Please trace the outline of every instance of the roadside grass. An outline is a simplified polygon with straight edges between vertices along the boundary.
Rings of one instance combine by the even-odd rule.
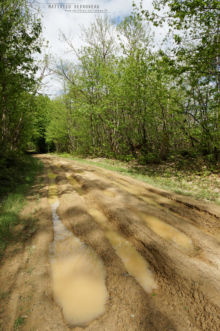
[[[190,160],[180,159],[170,162],[164,162],[160,164],[150,164],[143,166],[133,162],[124,162],[116,160],[103,158],[85,159],[65,153],[54,154],[61,157],[68,158],[85,164],[94,165],[109,170],[115,171],[127,175],[156,187],[179,194],[192,197],[198,200],[212,201],[213,202],[220,205],[220,167],[206,164],[200,160]]]
[[[21,316],[20,316],[15,320],[14,325],[14,330],[18,330],[23,324],[24,326],[25,320],[25,318]]]
[[[19,214],[25,203],[25,196],[30,188],[33,184],[37,174],[42,170],[42,164],[38,160],[33,158],[30,156],[25,156],[21,164],[17,169],[13,168],[12,174],[10,179],[10,183],[14,182],[13,189],[11,183],[8,188],[7,186],[2,187],[2,184],[0,180],[0,194],[1,198],[0,203],[0,258],[1,258],[5,249],[10,242],[20,240],[24,240],[28,238],[35,229],[36,220],[31,218],[27,220],[21,218]],[[19,225],[21,229],[15,233],[14,228]],[[6,185],[5,181],[3,185]],[[25,229],[28,231],[23,231]]]

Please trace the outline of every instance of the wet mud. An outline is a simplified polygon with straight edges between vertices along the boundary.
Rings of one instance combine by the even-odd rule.
[[[0,324],[3,330],[14,330],[14,323],[20,317],[25,318],[21,330],[38,330],[139,331],[220,331],[220,208],[214,205],[196,201],[160,190],[146,184],[110,171],[47,155],[38,156],[45,164],[44,180],[40,192],[38,216],[40,220],[38,230],[30,240],[18,249],[17,253],[6,252],[0,272],[0,280],[8,295],[6,301],[1,301]],[[30,214],[36,207],[36,190],[25,213]],[[8,284],[5,278],[4,274],[8,274]]]
[[[86,246],[65,227],[56,212],[59,204],[56,185],[54,180],[57,176],[51,173],[47,176],[50,178],[49,193],[49,199],[52,209],[52,216],[54,235],[54,240],[50,248],[51,271],[52,287],[55,301],[60,305],[65,321],[71,326],[80,325],[84,326],[105,312],[105,304],[107,300],[108,296],[107,290],[105,284],[105,272],[103,264],[101,260],[92,249]]]

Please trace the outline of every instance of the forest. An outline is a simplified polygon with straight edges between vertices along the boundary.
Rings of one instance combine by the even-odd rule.
[[[143,9],[141,5],[134,4],[132,13],[117,24],[106,17],[97,17],[96,21],[87,29],[82,30],[84,44],[80,49],[76,49],[69,38],[63,34],[63,39],[72,51],[74,61],[67,62],[61,59],[52,64],[46,59],[40,76],[35,54],[41,53],[43,47],[41,21],[25,0],[7,0],[0,3],[0,140],[0,169],[7,181],[6,167],[17,165],[27,151],[44,152],[66,152],[86,156],[94,156],[119,159],[124,161],[137,160],[139,164],[156,163],[166,160],[174,160],[178,156],[193,158],[201,157],[212,163],[218,162],[220,157],[220,118],[219,95],[220,84],[219,61],[220,57],[219,28],[219,2],[215,0],[210,1],[194,0],[162,0],[154,1],[154,11],[150,12]],[[39,92],[46,66],[63,82],[63,93],[53,99]],[[157,43],[157,37],[164,25],[170,30],[164,43]]]

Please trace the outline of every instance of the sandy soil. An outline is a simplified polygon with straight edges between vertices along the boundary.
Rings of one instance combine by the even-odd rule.
[[[29,197],[21,217],[28,218],[36,217],[38,220],[35,232],[22,241],[10,246],[7,250],[1,264],[0,275],[0,329],[5,331],[14,330],[41,331],[51,330],[126,331],[189,331],[220,331],[220,208],[215,205],[194,201],[189,198],[178,196],[110,171],[47,155],[39,156],[44,163],[45,170]],[[25,234],[26,229],[18,226],[17,231]]]

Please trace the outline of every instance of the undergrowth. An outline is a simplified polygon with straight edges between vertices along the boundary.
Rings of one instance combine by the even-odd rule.
[[[16,225],[21,224],[25,229],[27,226],[34,229],[35,220],[29,219],[28,224],[24,224],[28,221],[20,218],[19,214],[25,202],[25,196],[30,188],[33,184],[37,174],[42,170],[42,164],[38,160],[33,158],[30,156],[24,156],[24,158],[18,162],[20,162],[18,166],[11,166],[11,173],[10,180],[6,181],[7,177],[2,179],[3,176],[0,177],[0,198],[1,196],[0,205],[0,257],[1,257],[8,243],[14,240],[18,240],[17,235],[14,234],[13,229]],[[8,175],[8,168],[6,172]]]

